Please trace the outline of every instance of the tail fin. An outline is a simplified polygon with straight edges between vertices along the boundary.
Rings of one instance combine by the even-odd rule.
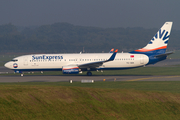
[[[166,52],[166,50],[170,34],[173,22],[165,22],[164,24],[156,34],[145,47],[137,50],[135,50],[129,53],[139,53],[150,54],[154,53],[152,54],[162,54]]]

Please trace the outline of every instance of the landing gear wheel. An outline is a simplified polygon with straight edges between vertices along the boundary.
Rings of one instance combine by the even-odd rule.
[[[87,76],[92,76],[92,74],[89,70],[87,73]]]

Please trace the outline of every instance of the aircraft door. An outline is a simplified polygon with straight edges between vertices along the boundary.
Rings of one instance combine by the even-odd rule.
[[[144,56],[142,54],[140,57],[140,64],[144,64]]]
[[[24,65],[27,66],[28,64],[28,57],[24,57]]]

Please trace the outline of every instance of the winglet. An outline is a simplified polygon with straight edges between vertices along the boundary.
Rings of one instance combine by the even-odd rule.
[[[113,61],[115,57],[117,52],[118,52],[118,49],[116,49],[112,55],[106,62],[109,61]]]
[[[109,53],[113,53],[114,49],[115,48],[112,48]]]

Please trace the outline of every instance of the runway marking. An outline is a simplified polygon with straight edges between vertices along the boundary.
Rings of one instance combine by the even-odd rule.
[[[125,80],[128,81],[138,81],[150,79],[161,78],[171,78],[180,77],[180,76],[164,76],[162,77],[155,77],[143,78],[134,79],[130,80]]]

